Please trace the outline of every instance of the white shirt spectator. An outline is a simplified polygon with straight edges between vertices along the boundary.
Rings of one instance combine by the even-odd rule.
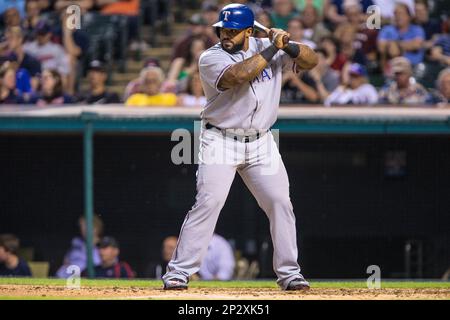
[[[341,86],[337,87],[330,95],[325,101],[325,106],[329,106],[333,104],[343,105],[348,104],[368,104],[366,105],[378,103],[378,95],[375,87],[370,84],[366,83],[355,89],[345,88],[347,87]]]
[[[58,71],[61,75],[65,76],[70,73],[70,64],[69,57],[64,49],[61,45],[51,42],[47,43],[43,45],[39,45],[37,41],[33,41],[24,44],[24,48],[25,52],[39,60],[41,63],[42,69],[53,69]]]
[[[380,10],[381,16],[383,18],[388,19],[392,19],[394,16],[394,12],[395,6],[399,3],[403,3],[407,5],[412,15],[414,15],[415,9],[415,5],[414,0],[373,0],[374,5],[378,6]]]
[[[87,268],[87,251],[85,239],[78,237],[72,239],[71,246],[70,250],[66,254],[64,258],[64,264],[58,270],[56,274],[57,278],[69,278],[72,274],[67,272],[69,267],[72,265],[78,266],[82,272]],[[93,263],[95,267],[101,264],[101,260],[98,247],[94,246],[92,254],[93,258]]]
[[[197,97],[192,95],[182,95],[181,98],[183,106],[188,107],[203,107],[206,105],[207,101],[206,97],[204,96]]]
[[[233,250],[231,246],[226,239],[214,233],[209,245],[207,253],[201,264],[199,274],[202,280],[231,280],[234,274],[235,260]]]

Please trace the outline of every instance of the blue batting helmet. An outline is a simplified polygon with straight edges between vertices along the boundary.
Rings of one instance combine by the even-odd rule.
[[[229,4],[223,8],[220,12],[219,17],[219,21],[212,26],[218,28],[239,29],[243,29],[254,26],[254,15],[251,9],[245,5],[239,4]]]

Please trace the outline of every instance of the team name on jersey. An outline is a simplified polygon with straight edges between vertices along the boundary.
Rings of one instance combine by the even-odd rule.
[[[272,79],[273,75],[272,70],[269,66],[262,70],[262,71],[253,81],[253,83],[257,83],[270,81]]]

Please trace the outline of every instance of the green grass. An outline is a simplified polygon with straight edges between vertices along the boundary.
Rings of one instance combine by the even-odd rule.
[[[227,288],[277,288],[275,280],[262,280],[260,281],[229,281],[225,282],[215,281],[194,281],[190,283],[190,287],[195,288],[212,288],[216,287]],[[116,287],[125,288],[129,287],[148,288],[162,288],[162,282],[157,280],[97,280],[81,279],[81,285],[88,287]],[[381,281],[382,288],[408,288],[412,289],[417,288],[450,288],[450,282],[436,281],[387,281]],[[55,286],[66,286],[66,280],[58,279],[13,278],[0,278],[0,285],[23,285],[44,286],[48,285]],[[366,281],[316,281],[312,280],[311,283],[312,288],[346,288],[350,289],[363,288],[367,288]]]

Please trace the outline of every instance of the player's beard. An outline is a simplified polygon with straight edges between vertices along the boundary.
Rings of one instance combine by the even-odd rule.
[[[221,43],[222,49],[231,54],[233,54],[237,52],[242,50],[244,45],[244,41],[240,42],[242,43],[234,44],[234,46],[232,48],[228,49],[222,44]]]

